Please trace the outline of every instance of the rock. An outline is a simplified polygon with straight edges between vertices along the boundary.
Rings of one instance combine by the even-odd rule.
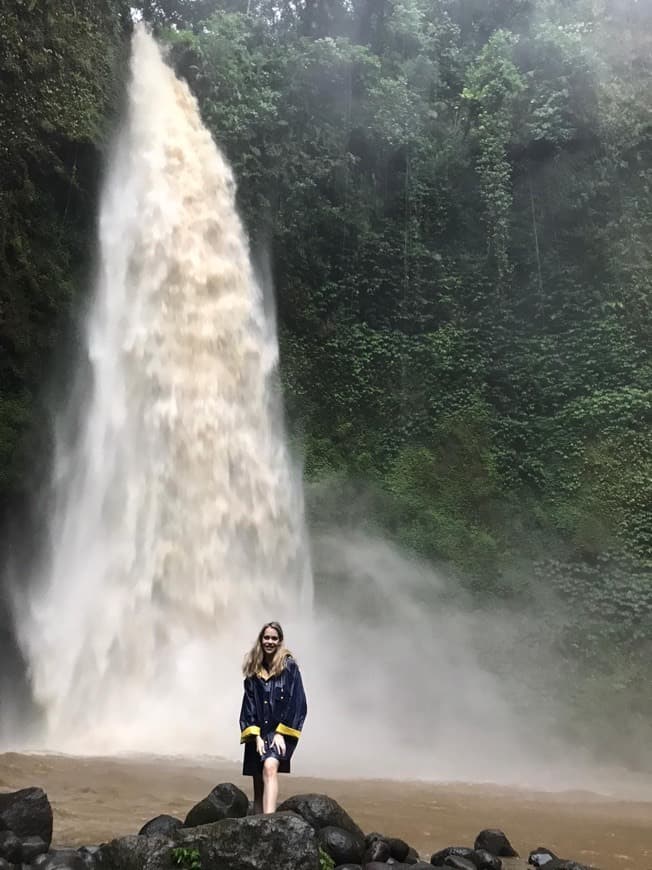
[[[378,862],[387,862],[388,858],[394,857],[391,853],[390,845],[386,840],[378,838],[373,840],[366,847],[364,851],[363,863]]]
[[[77,850],[85,865],[88,870],[94,870],[97,866],[97,858],[99,851],[99,846],[82,846]]]
[[[296,815],[289,813],[277,813],[273,815],[260,815],[235,819],[227,819],[197,827],[177,829],[173,838],[160,835],[137,835],[119,838],[101,846],[97,853],[97,865],[100,870],[173,870],[173,849],[180,847],[197,850],[201,867],[223,870],[268,870],[272,866],[277,870],[317,870],[319,859],[315,833],[309,825]]]
[[[0,831],[0,858],[5,860],[11,864],[17,864],[22,862],[22,848],[20,839],[16,834],[8,830]]]
[[[518,853],[514,850],[506,836],[502,831],[495,829],[485,829],[480,832],[475,839],[474,850],[486,850],[495,856],[510,857],[518,857]]]
[[[418,862],[415,864],[408,864],[401,862],[397,862],[393,858],[386,862],[373,861],[363,865],[363,870],[388,870],[389,867],[392,870],[415,870],[432,870],[432,865],[422,862]]]
[[[317,831],[317,843],[333,860],[336,865],[347,863],[361,863],[365,850],[364,839],[355,835],[344,829],[333,826],[327,826]]]
[[[431,865],[438,866],[444,866],[446,858],[450,855],[463,857],[469,859],[474,852],[474,849],[464,846],[450,846],[433,853],[430,861]]]
[[[97,865],[104,870],[172,870],[172,850],[178,845],[176,841],[162,835],[143,836],[132,835],[112,840],[107,844],[101,845],[96,855]]]
[[[298,814],[316,831],[324,827],[331,826],[341,828],[365,840],[364,834],[342,807],[334,800],[326,795],[320,794],[303,794],[291,797],[285,801],[278,807],[278,811],[289,811]]]
[[[335,870],[362,870],[361,864],[347,863],[336,866]]]
[[[473,860],[479,870],[502,870],[502,862],[500,858],[493,855],[485,849],[479,849],[474,851]]]
[[[48,852],[49,844],[44,841],[40,836],[31,836],[21,838],[22,860],[24,864],[32,864],[37,857]]]
[[[4,858],[0,858],[0,870],[14,870],[14,868],[13,864],[9,862],[5,859]]]
[[[184,827],[196,827],[229,818],[241,818],[247,816],[249,801],[244,792],[232,783],[223,783],[216,786],[209,795],[197,804],[189,811],[183,824]]]
[[[276,870],[316,870],[319,866],[319,854],[315,832],[306,821],[294,813],[277,811],[273,814],[225,820],[195,828],[181,828],[175,836],[178,845],[198,849],[201,867],[216,870]],[[114,870],[132,870],[128,866]],[[154,870],[148,867],[143,870]]]
[[[46,854],[40,855],[38,865],[39,870],[86,870],[86,864],[83,858],[76,849],[61,849],[59,850],[52,850]]]
[[[406,842],[399,838],[386,838],[390,848],[391,857],[400,862],[405,862],[410,852],[410,847]],[[414,855],[418,858],[415,851]]]
[[[170,815],[163,814],[153,818],[144,824],[139,832],[139,836],[150,836],[155,835],[172,836],[175,831],[182,827],[183,822],[179,819]]]
[[[52,837],[53,818],[52,809],[46,794],[41,788],[32,787],[13,792],[0,794],[0,825],[16,834],[22,840],[26,837],[39,836],[46,844],[49,849]]]
[[[450,854],[445,857],[443,866],[454,868],[454,870],[476,870],[476,866],[474,862],[468,858],[454,854]]]
[[[542,867],[554,860],[559,860],[557,856],[545,847],[537,847],[536,849],[531,851],[528,857],[528,863],[536,867]]]

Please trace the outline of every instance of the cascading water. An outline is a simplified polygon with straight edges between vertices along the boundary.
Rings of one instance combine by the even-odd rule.
[[[245,235],[235,210],[233,175],[201,121],[195,99],[164,63],[154,40],[139,26],[134,35],[127,117],[115,147],[101,205],[99,275],[88,327],[88,351],[93,377],[91,395],[82,411],[83,426],[74,449],[58,446],[50,566],[20,610],[19,628],[36,700],[45,712],[45,744],[62,748],[215,749],[223,704],[226,727],[233,733],[235,699],[224,705],[224,683],[240,685],[218,672],[234,670],[263,617],[292,618],[299,608],[310,608],[311,579],[304,533],[300,486],[294,481],[275,407],[273,381],[277,358],[276,337],[265,321],[262,296],[252,272]],[[183,742],[184,721],[194,738],[191,748]]]

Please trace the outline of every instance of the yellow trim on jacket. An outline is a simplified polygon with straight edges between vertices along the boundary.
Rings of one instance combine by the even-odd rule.
[[[290,736],[298,739],[301,735],[301,731],[290,727],[281,723],[276,727],[275,732],[286,736]]]
[[[253,726],[249,726],[241,732],[240,743],[244,743],[250,737],[256,736],[260,736],[261,730],[259,726],[251,725]]]

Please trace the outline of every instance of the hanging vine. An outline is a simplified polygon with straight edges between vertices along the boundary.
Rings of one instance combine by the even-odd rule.
[[[511,52],[515,38],[504,31],[495,31],[468,72],[462,97],[470,103],[474,123],[473,130],[479,149],[476,166],[480,182],[480,193],[484,208],[483,220],[486,228],[488,256],[494,271],[498,298],[502,298],[511,280],[512,270],[509,254],[510,230],[510,216],[512,205],[511,167],[506,154],[512,127],[512,112],[514,99],[524,87],[522,77],[511,59]]]

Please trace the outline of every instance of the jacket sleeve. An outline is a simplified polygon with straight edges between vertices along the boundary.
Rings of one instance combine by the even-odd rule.
[[[286,665],[288,684],[288,700],[283,715],[283,720],[276,727],[275,732],[299,739],[307,713],[307,703],[301,676],[298,665],[290,658]]]
[[[240,742],[243,743],[249,739],[260,735],[261,730],[257,720],[257,716],[254,692],[253,681],[251,677],[247,677],[244,681],[244,692],[240,716],[240,730],[241,728]]]

